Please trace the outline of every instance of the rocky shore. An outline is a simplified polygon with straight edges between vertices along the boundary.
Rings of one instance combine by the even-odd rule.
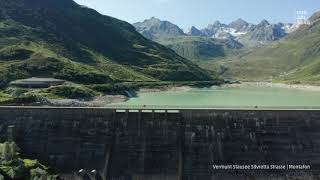
[[[90,100],[70,99],[43,99],[38,102],[41,105],[53,106],[60,107],[102,107],[106,105],[106,104],[110,104],[115,103],[124,102],[128,100],[128,97],[123,95],[105,95],[103,96],[99,96],[94,98]]]
[[[302,90],[311,91],[320,91],[320,86],[305,85],[301,84],[288,84],[280,83],[262,82],[243,82],[245,83],[237,84],[228,84],[221,86],[224,87],[248,87],[252,86],[257,87],[257,86],[266,87],[285,88],[292,89]]]
[[[140,89],[137,93],[145,93],[156,92],[171,91],[187,91],[192,89],[192,87],[188,86],[170,86],[170,87],[154,88],[144,88]]]

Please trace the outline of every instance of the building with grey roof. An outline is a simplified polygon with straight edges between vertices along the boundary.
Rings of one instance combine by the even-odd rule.
[[[48,87],[60,85],[64,83],[66,81],[62,80],[53,78],[39,78],[31,77],[33,78],[17,80],[10,83],[11,86],[14,86],[24,88],[48,88]]]

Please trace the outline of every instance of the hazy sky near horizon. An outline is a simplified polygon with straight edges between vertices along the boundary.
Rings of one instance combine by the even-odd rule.
[[[282,22],[294,22],[295,20],[296,11],[301,10],[306,10],[309,16],[320,9],[320,0],[74,0],[78,3],[92,8],[105,15],[112,16],[119,19],[124,20],[130,23],[138,22],[152,17],[156,17],[162,20],[167,20],[176,24],[185,29],[193,25],[199,28],[205,27],[216,20],[218,20],[224,23],[229,23],[239,18],[241,18],[252,23],[258,23],[262,20],[265,19],[273,23]]]

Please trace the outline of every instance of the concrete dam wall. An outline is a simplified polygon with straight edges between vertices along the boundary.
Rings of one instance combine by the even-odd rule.
[[[235,179],[246,180],[319,179],[320,161],[320,111],[314,110],[227,110],[218,109],[206,110],[195,110],[187,109],[174,112],[169,111],[123,110],[96,108],[29,108],[1,107],[0,112],[0,137],[1,141],[14,140],[28,157],[38,159],[56,169],[66,179],[101,179],[124,180],[230,180]],[[276,164],[279,169],[267,169]],[[247,169],[249,165],[252,169]]]

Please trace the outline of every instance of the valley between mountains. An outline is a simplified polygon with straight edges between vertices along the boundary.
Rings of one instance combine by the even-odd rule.
[[[239,19],[227,25],[217,21],[203,29],[199,29],[192,27],[185,31],[168,21],[162,21],[156,18],[152,18],[139,23],[134,24],[137,30],[146,37],[171,48],[180,55],[195,62],[201,67],[210,71],[214,71],[226,79],[245,81],[266,81],[281,82],[291,84],[298,84],[319,85],[320,75],[320,70],[319,66],[320,60],[320,32],[319,13],[315,13],[309,20],[311,24],[295,24],[283,23],[271,24],[267,20],[263,20],[258,24],[252,24],[240,19]]]

